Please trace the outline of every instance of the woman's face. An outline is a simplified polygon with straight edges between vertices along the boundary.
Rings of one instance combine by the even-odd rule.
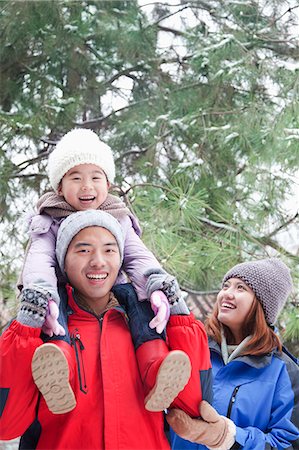
[[[243,334],[242,329],[255,299],[255,295],[252,289],[240,279],[236,278],[231,278],[225,282],[217,296],[218,310],[218,320],[230,329],[235,339],[235,345],[241,342],[243,338]]]

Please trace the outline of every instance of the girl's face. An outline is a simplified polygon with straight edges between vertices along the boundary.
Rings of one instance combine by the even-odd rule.
[[[82,164],[74,167],[67,172],[62,179],[58,190],[58,194],[64,197],[65,201],[78,211],[83,211],[89,209],[97,209],[106,199],[108,194],[108,190],[110,186],[105,174],[101,168],[93,164]]]
[[[252,289],[240,279],[236,278],[231,278],[225,282],[217,296],[218,312],[218,320],[230,329],[235,339],[235,344],[239,344],[243,338],[243,334],[242,329],[255,299],[255,295]]]

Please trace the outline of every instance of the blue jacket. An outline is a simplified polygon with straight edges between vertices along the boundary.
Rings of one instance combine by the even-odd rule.
[[[214,398],[213,405],[220,414],[228,417],[235,423],[237,431],[236,436],[236,442],[232,449],[260,450],[265,449],[299,449],[299,368],[291,358],[284,353],[280,354],[276,352],[263,356],[240,356],[225,365],[222,358],[220,347],[213,341],[209,341],[214,380],[213,385]],[[206,449],[206,447],[198,444],[194,444],[179,437],[171,431],[172,449],[177,450],[195,450]]]

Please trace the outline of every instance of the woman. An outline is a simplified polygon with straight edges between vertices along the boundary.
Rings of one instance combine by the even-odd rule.
[[[210,348],[214,380],[213,384],[214,398],[213,405],[216,411],[203,401],[200,406],[201,419],[192,419],[180,410],[172,410],[167,419],[175,433],[172,433],[172,449],[188,449],[217,448],[223,450],[230,448],[237,449],[299,449],[299,368],[294,361],[282,351],[282,344],[274,329],[274,324],[292,289],[292,280],[286,264],[275,258],[256,261],[238,264],[226,273],[213,311],[206,324]],[[217,440],[213,439],[216,431]]]

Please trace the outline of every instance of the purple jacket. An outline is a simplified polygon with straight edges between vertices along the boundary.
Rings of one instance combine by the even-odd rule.
[[[46,214],[37,214],[30,220],[29,232],[31,239],[30,246],[27,252],[22,273],[22,284],[23,288],[30,288],[39,291],[50,293],[52,298],[59,304],[59,297],[57,289],[57,279],[56,272],[57,264],[55,253],[56,240],[58,229],[63,219],[55,219]],[[126,215],[119,220],[125,236],[124,255],[123,265],[115,284],[122,284],[131,281],[141,302],[147,298],[145,287],[146,279],[144,272],[150,268],[160,268],[161,266],[155,257],[147,248],[139,237],[141,232],[137,219],[132,215]]]

